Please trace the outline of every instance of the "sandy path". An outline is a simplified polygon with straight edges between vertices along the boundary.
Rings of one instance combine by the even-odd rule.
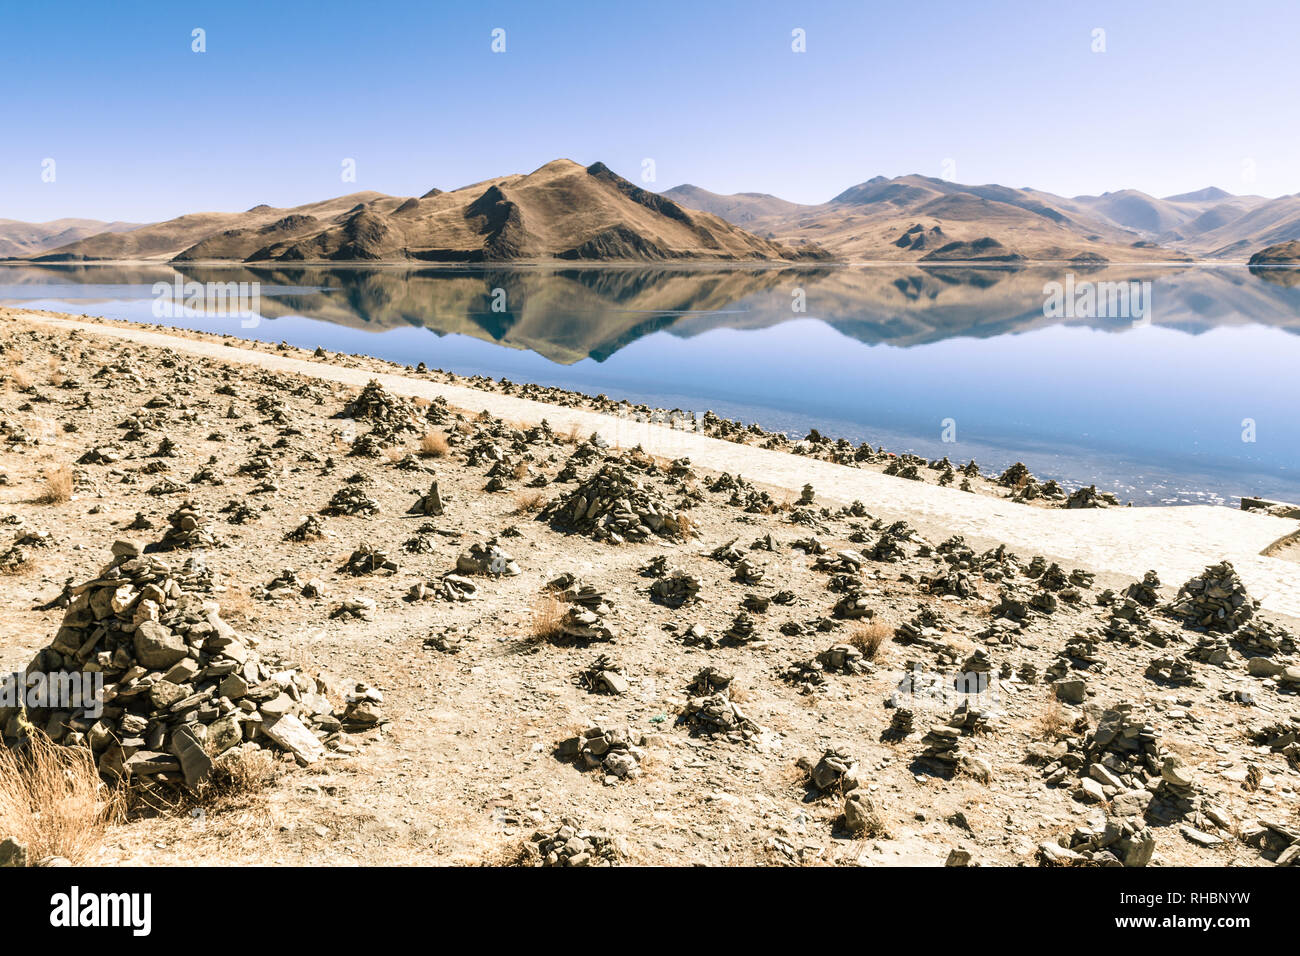
[[[1270,610],[1300,618],[1300,564],[1260,554],[1267,546],[1296,531],[1296,521],[1215,506],[1190,506],[1084,510],[1041,509],[780,452],[744,446],[694,433],[396,374],[379,373],[290,357],[280,353],[128,327],[57,318],[46,314],[12,311],[8,315],[24,321],[119,339],[223,361],[231,361],[360,387],[373,377],[395,393],[429,399],[441,396],[454,406],[473,412],[482,410],[510,421],[533,424],[545,419],[558,431],[596,432],[625,449],[639,444],[650,454],[673,458],[688,457],[701,468],[743,474],[747,479],[796,492],[810,482],[819,496],[847,503],[858,498],[875,514],[921,521],[961,534],[1004,542],[1017,551],[1046,554],[1094,570],[1134,576],[1155,568],[1165,583],[1177,585],[1209,565],[1228,558],[1251,591]]]

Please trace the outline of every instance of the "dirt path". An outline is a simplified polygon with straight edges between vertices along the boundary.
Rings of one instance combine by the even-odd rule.
[[[703,468],[742,474],[749,480],[796,492],[810,482],[820,496],[843,502],[862,500],[873,513],[920,521],[960,534],[1003,542],[1015,549],[1046,554],[1100,571],[1140,577],[1147,569],[1157,569],[1164,581],[1181,582],[1221,559],[1231,560],[1252,594],[1269,610],[1300,618],[1300,564],[1261,553],[1297,529],[1294,521],[1217,506],[1189,506],[1083,510],[1039,509],[776,451],[741,445],[691,432],[401,375],[381,373],[295,358],[240,343],[230,344],[119,325],[59,318],[46,314],[11,310],[8,315],[23,321],[98,335],[360,387],[373,377],[396,394],[431,399],[440,396],[457,407],[531,425],[545,419],[558,431],[597,432],[618,447],[642,446],[649,454],[672,458],[687,457]]]

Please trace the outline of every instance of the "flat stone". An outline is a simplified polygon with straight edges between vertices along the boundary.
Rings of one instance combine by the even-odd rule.
[[[262,727],[263,732],[281,747],[290,752],[297,758],[308,764],[313,763],[324,756],[325,748],[297,717],[290,713],[273,720],[267,720]]]
[[[180,762],[180,768],[185,777],[186,785],[191,789],[196,789],[209,779],[213,766],[212,761],[205,752],[203,745],[190,725],[182,725],[171,732],[171,750]]]

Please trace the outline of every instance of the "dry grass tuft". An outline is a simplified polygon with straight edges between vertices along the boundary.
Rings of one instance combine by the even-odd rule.
[[[884,621],[872,620],[854,628],[849,637],[847,643],[858,649],[868,661],[878,661],[882,656],[880,652],[882,647],[891,635],[892,630]]]
[[[542,594],[534,603],[532,609],[530,636],[534,641],[548,641],[560,636],[562,623],[566,609],[566,604],[552,594]]]
[[[7,383],[14,389],[21,392],[29,390],[32,386],[32,380],[29,374],[23,369],[16,365],[12,365],[9,369],[7,375]]]
[[[427,432],[422,436],[419,445],[419,456],[424,457],[440,458],[447,456],[450,452],[450,446],[444,432],[435,430]]]
[[[36,503],[50,505],[66,503],[71,500],[74,488],[74,477],[72,468],[67,465],[60,465],[46,470],[42,491],[36,499]]]
[[[244,807],[257,798],[272,784],[278,775],[279,770],[276,759],[264,749],[236,748],[215,760],[210,778],[194,796],[194,803],[215,810],[226,810]]]
[[[1040,736],[1045,739],[1059,739],[1067,735],[1068,723],[1060,701],[1053,695],[1048,697],[1043,710],[1038,716],[1036,722],[1036,728]]]
[[[0,832],[26,846],[29,865],[50,857],[62,857],[77,866],[89,862],[103,840],[109,826],[121,820],[125,803],[121,791],[102,782],[90,751],[80,747],[61,747],[40,731],[30,727],[25,742],[16,750],[0,746]]]
[[[540,512],[546,503],[546,495],[540,491],[520,491],[515,494],[516,505],[513,513],[517,515],[534,514]]]

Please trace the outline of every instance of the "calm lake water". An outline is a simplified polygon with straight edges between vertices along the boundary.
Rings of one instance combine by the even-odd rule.
[[[812,427],[834,436],[961,462],[973,457],[988,471],[1021,459],[1038,475],[1071,486],[1093,483],[1139,505],[1172,502],[1228,502],[1246,493],[1300,502],[1300,279],[1292,270],[1249,270],[1243,267],[970,268],[898,266],[755,268],[282,268],[0,265],[0,304],[137,320],[371,356],[461,372],[552,385],[670,408],[706,411],[803,436]],[[155,282],[258,282],[257,316],[251,320],[194,311],[158,319]],[[1052,282],[1068,292],[1071,308],[1061,307]]]

